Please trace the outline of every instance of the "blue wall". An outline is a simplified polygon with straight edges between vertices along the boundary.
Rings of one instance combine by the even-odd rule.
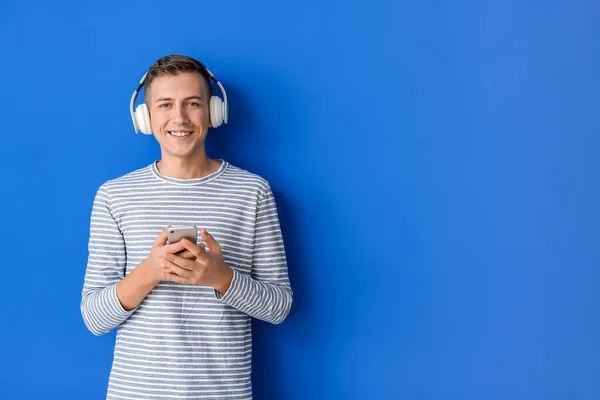
[[[209,153],[268,178],[278,201],[295,299],[290,317],[279,327],[255,322],[254,382],[256,399],[479,399],[576,400],[600,399],[599,182],[600,7],[593,1],[350,1],[345,3],[329,0],[289,3],[271,0],[259,2],[231,1],[195,2],[0,2],[2,227],[0,363],[0,399],[101,399],[105,394],[115,334],[95,338],[84,326],[78,308],[86,262],[90,207],[97,187],[106,180],[144,166],[160,156],[153,137],[134,135],[128,111],[129,99],[144,71],[157,57],[172,53],[187,53],[205,62],[229,91],[231,124],[210,133]]]

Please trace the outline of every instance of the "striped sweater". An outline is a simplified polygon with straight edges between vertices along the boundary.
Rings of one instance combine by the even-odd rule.
[[[251,317],[277,324],[285,319],[291,306],[292,298],[282,237],[274,198],[268,183],[262,178],[222,161],[219,170],[203,178],[181,180],[160,175],[155,163],[119,178],[104,183],[99,189],[94,200],[91,217],[88,263],[82,292],[81,311],[86,327],[97,336],[118,327],[113,360],[106,399],[251,399]],[[125,312],[116,296],[116,284],[148,256],[154,240],[167,225],[178,226],[193,225],[208,230],[221,246],[225,262],[234,272],[230,288],[223,296],[210,287],[164,282],[159,283],[135,310]]]

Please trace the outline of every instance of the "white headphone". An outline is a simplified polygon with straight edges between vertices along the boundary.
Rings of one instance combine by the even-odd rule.
[[[211,80],[213,80],[220,89],[223,95],[223,101],[217,96],[212,95],[209,105],[210,125],[213,129],[219,127],[223,122],[227,124],[228,122],[228,113],[227,96],[224,88],[220,82],[216,80],[214,76],[207,68],[203,69],[206,71]],[[130,111],[135,132],[137,133],[141,132],[145,134],[152,134],[149,111],[147,105],[144,103],[138,105],[134,112],[134,107],[139,91],[144,85],[146,77],[148,73],[146,72],[140,81],[138,88],[133,93],[130,104]]]

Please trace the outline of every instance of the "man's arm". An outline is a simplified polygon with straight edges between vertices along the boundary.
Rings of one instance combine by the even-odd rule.
[[[267,187],[266,193],[258,203],[255,231],[252,271],[251,275],[247,275],[235,270],[228,289],[224,294],[215,291],[216,296],[229,305],[253,317],[275,324],[279,324],[288,316],[293,300],[293,293],[289,281],[286,257],[276,204],[271,189]]]
[[[90,226],[90,235],[88,247],[89,255],[82,294],[81,311],[84,322],[87,328],[96,335],[107,333],[124,321],[133,313],[134,309],[127,310],[122,306],[117,294],[117,285],[124,277],[126,261],[126,253],[124,239],[110,210],[110,198],[105,184],[99,188],[93,203]]]
[[[145,260],[129,274],[116,285],[116,293],[121,305],[124,310],[131,311],[138,307],[141,303],[160,281],[152,278],[152,273],[149,269],[149,260]]]

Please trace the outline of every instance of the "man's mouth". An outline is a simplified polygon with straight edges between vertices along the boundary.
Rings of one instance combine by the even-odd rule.
[[[168,133],[176,137],[185,137],[191,134],[193,132],[191,131],[168,131]]]

